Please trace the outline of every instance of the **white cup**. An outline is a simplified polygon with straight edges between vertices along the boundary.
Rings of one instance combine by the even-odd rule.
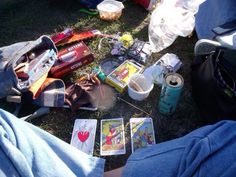
[[[128,95],[133,99],[139,101],[141,101],[148,97],[150,92],[151,92],[152,88],[153,90],[154,84],[152,82],[151,78],[148,79],[145,75],[141,74],[134,74],[129,78],[128,87]]]

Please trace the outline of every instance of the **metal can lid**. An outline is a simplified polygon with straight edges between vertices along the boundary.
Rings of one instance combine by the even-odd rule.
[[[180,74],[176,73],[170,73],[165,76],[165,81],[168,86],[175,87],[179,87],[183,86],[184,82],[184,80],[182,76]]]

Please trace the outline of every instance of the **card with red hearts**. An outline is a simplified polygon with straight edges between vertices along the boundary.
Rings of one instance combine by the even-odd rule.
[[[116,118],[114,119],[106,119],[101,120],[101,127],[100,146],[100,154],[103,156],[110,155],[114,155],[125,154],[126,152],[125,146],[124,127],[123,122],[123,118]]]
[[[71,145],[88,154],[91,155],[93,154],[95,139],[97,123],[97,120],[95,119],[76,119],[74,124],[73,133],[72,131]]]
[[[131,118],[130,121],[131,136],[131,140],[132,152],[133,152],[137,149],[147,147],[152,145],[155,144],[155,135],[154,131],[152,118],[148,117],[143,117],[145,118]]]

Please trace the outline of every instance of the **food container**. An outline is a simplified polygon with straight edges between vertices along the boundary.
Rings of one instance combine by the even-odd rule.
[[[104,20],[115,20],[119,19],[122,13],[122,9],[124,8],[123,3],[118,1],[112,0],[104,0],[104,1],[97,5],[97,8],[99,12],[100,18]]]

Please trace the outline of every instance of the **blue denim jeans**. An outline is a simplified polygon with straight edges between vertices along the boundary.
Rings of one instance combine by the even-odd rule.
[[[86,177],[84,176],[93,177],[99,177],[103,176],[105,159],[89,156],[70,145],[33,125],[23,121],[17,118],[11,114],[5,111],[0,109],[0,177],[6,177],[20,176],[27,177]]]
[[[236,1],[234,0],[206,0],[205,2],[200,5],[198,13],[196,14],[195,27],[197,35],[199,39],[212,39],[215,35],[212,31],[212,29],[219,26],[220,25],[230,21],[236,19]]]
[[[130,156],[124,168],[123,175],[125,177],[190,177],[202,177],[211,176],[211,177],[220,176],[231,177],[236,175],[236,121],[220,121],[222,122],[200,128],[183,137],[148,147],[143,149],[137,150]],[[100,158],[90,156],[82,152],[70,145],[31,124],[21,120],[9,113],[0,109],[0,177],[20,176],[29,177],[70,177],[74,176],[85,177],[101,177],[103,174],[105,160]]]
[[[217,124],[206,126],[196,130],[185,136],[177,139],[165,142],[149,147],[135,151],[129,158],[123,172],[123,177],[191,177],[205,177],[209,176],[212,177],[221,176],[233,177],[236,173],[236,121],[222,121]]]

